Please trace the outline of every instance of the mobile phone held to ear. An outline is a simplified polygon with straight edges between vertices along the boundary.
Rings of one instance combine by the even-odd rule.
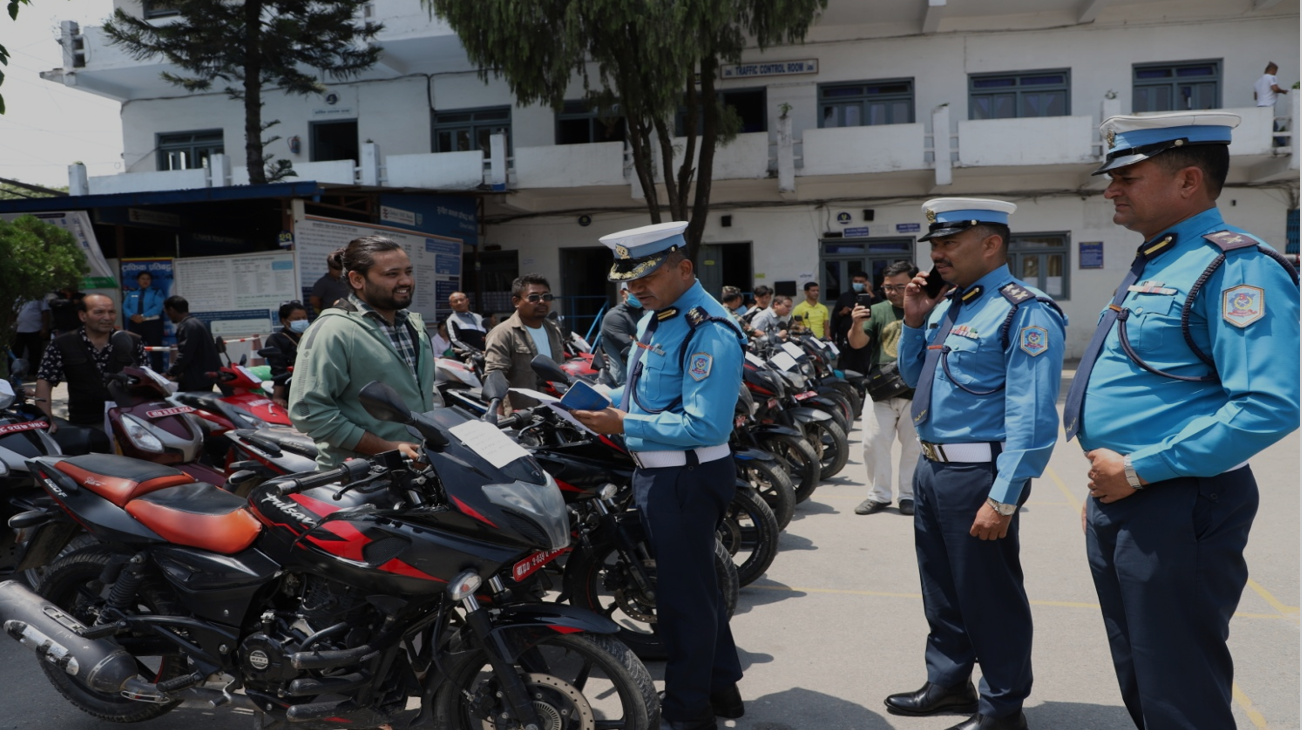
[[[939,296],[947,283],[943,280],[935,267],[927,274],[924,291],[928,297],[933,299]]]
[[[864,293],[856,295],[855,302],[857,306],[868,308],[872,306],[872,295]]]

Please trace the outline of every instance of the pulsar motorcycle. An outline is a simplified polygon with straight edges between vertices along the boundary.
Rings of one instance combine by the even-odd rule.
[[[406,423],[422,442],[425,465],[408,463],[396,452],[346,462],[336,469],[268,481],[254,489],[247,501],[207,485],[160,486],[163,466],[119,458],[116,466],[99,464],[102,478],[78,482],[68,478],[67,460],[36,458],[31,466],[60,508],[84,524],[104,543],[63,557],[49,567],[37,594],[12,581],[0,584],[0,618],[7,634],[33,650],[51,683],[76,707],[101,719],[128,723],[161,716],[187,700],[252,709],[262,727],[336,728],[340,727],[578,729],[656,727],[660,708],[649,674],[632,652],[613,637],[618,627],[608,619],[572,606],[537,603],[501,581],[569,543],[568,517],[558,487],[526,453],[489,424],[475,422],[447,409],[412,415],[389,387],[372,382],[359,398],[376,418]]]

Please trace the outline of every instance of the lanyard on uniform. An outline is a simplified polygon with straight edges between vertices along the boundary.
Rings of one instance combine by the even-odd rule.
[[[958,312],[963,300],[957,289],[951,299],[951,303],[933,341],[927,348],[923,367],[918,380],[911,412],[915,426],[925,422],[930,415],[929,408],[936,369],[946,340],[956,320]]]
[[[658,326],[659,318],[653,315],[641,338],[635,343],[633,359],[629,367],[630,372],[619,408],[623,411],[628,412],[628,408],[632,394],[641,375],[644,363],[640,362]]]

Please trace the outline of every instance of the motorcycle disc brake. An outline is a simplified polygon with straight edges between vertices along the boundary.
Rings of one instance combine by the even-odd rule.
[[[595,726],[595,715],[589,702],[579,690],[566,681],[548,674],[528,674],[523,677],[526,689],[539,720],[539,730],[593,730]],[[482,730],[506,730],[520,725],[511,718],[503,719],[500,704],[497,712],[481,722]]]
[[[648,600],[643,593],[628,576],[624,574],[621,584],[614,589],[614,597],[621,611],[632,619],[646,623],[655,624],[657,619],[654,613],[655,606],[654,601]],[[648,559],[643,561],[649,575],[653,577],[655,573],[655,560]]]

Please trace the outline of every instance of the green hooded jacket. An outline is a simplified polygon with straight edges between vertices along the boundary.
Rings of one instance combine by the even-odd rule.
[[[299,347],[289,405],[290,417],[295,427],[315,440],[318,450],[317,465],[322,469],[333,468],[348,458],[364,456],[353,450],[367,431],[390,441],[415,441],[405,425],[374,419],[364,410],[357,397],[360,390],[374,380],[386,383],[395,390],[414,412],[427,412],[434,408],[435,357],[421,317],[410,311],[408,321],[415,331],[417,343],[419,383],[378,323],[360,312],[329,308],[324,311],[303,336]]]

